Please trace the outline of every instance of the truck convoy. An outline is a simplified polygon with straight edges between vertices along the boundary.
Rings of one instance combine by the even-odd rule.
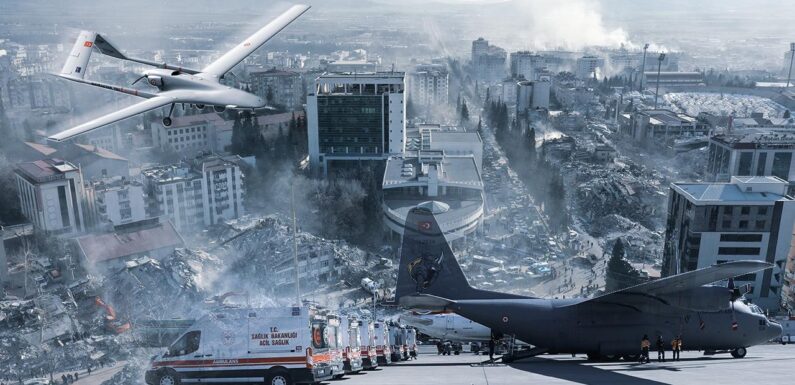
[[[191,326],[162,354],[155,357],[145,375],[145,382],[150,385],[173,385],[196,382],[264,382],[270,385],[286,385],[298,383],[314,383],[329,379],[333,376],[332,350],[329,345],[330,336],[335,336],[335,331],[329,331],[328,317],[321,314],[313,307],[257,308],[227,308],[213,311],[198,320]]]

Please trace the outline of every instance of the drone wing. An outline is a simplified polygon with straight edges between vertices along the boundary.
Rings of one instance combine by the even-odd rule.
[[[284,28],[308,10],[311,6],[303,5],[294,5],[285,12],[229,51],[200,71],[211,76],[220,77],[230,70],[254,51],[278,33]]]
[[[162,96],[156,96],[111,113],[100,117],[72,128],[53,135],[48,138],[50,141],[60,142],[68,140],[80,135],[109,124],[161,107],[165,106],[173,102],[173,98]]]

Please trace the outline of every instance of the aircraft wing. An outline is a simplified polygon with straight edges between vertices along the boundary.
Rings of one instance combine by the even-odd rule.
[[[769,263],[751,260],[735,261],[723,263],[644,283],[589,299],[581,303],[605,302],[620,303],[634,297],[655,297],[668,295],[697,288],[701,286],[724,280],[738,276],[764,270],[773,266]]]
[[[303,5],[294,5],[285,12],[229,51],[200,71],[219,78],[274,36],[309,9],[311,6]]]
[[[47,139],[58,142],[66,141],[75,137],[106,125],[167,105],[173,102],[172,98],[163,96],[155,96],[117,111],[113,112],[72,128],[53,135]]]

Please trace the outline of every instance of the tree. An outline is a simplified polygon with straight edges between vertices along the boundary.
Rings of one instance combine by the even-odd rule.
[[[266,95],[266,99],[268,103],[268,105],[273,105],[273,100],[274,96],[272,87],[269,85],[268,84]]]
[[[783,114],[782,118],[785,119],[789,119],[791,117],[791,113],[790,110],[787,109]],[[0,116],[0,119],[2,119],[2,116]],[[0,123],[1,125],[1,121]]]
[[[613,246],[611,257],[606,266],[606,274],[605,278],[606,282],[606,292],[611,292],[642,283],[644,281],[639,272],[630,265],[625,259],[625,246],[620,238],[616,240]]]
[[[469,113],[467,105],[465,101],[462,101],[460,114],[462,123],[463,122],[468,122],[469,118]]]

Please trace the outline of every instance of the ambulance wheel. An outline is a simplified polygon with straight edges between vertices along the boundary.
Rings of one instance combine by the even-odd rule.
[[[745,357],[747,353],[747,349],[742,347],[741,347],[731,351],[731,353],[732,357],[737,358],[743,358]]]
[[[172,122],[172,119],[169,117],[164,117],[162,121],[163,126],[167,127],[171,126]]]
[[[171,370],[166,370],[161,373],[158,379],[157,385],[180,385],[180,380],[179,375],[175,371]]]
[[[266,378],[265,385],[292,385],[293,383],[289,373],[283,369],[272,369]]]

